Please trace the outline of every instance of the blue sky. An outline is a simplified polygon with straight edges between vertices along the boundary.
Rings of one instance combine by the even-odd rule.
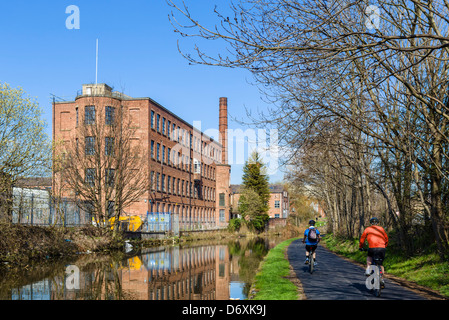
[[[150,97],[158,102],[191,124],[195,121],[201,121],[202,131],[218,128],[218,97],[228,97],[229,128],[247,130],[231,120],[246,118],[245,108],[252,110],[267,108],[257,88],[249,83],[253,80],[247,70],[191,65],[178,53],[177,40],[187,53],[195,40],[182,39],[174,32],[168,18],[171,9],[164,0],[132,0],[126,1],[106,0],[84,1],[17,0],[0,2],[0,26],[2,37],[0,44],[0,81],[8,83],[13,87],[22,87],[28,95],[35,98],[44,112],[43,116],[48,124],[47,132],[51,138],[51,93],[66,100],[73,100],[82,84],[95,82],[95,67],[96,39],[99,39],[98,83],[108,83],[117,90],[134,97]],[[216,23],[213,9],[216,2],[219,9],[227,10],[227,1],[189,0],[191,10],[203,21],[210,24]],[[80,29],[69,29],[65,26],[70,14],[65,12],[69,5],[77,5],[80,13]],[[242,165],[236,157],[230,160],[232,167],[231,183],[241,183]],[[226,51],[223,43],[209,42],[204,44],[210,49],[216,51]],[[279,169],[270,176],[270,182],[281,182],[283,174]]]

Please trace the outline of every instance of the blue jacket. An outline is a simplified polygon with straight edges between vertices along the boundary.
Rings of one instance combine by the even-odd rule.
[[[314,242],[310,242],[308,238],[309,230],[309,229],[314,228],[316,229],[316,232],[317,236],[321,234],[320,233],[318,229],[317,229],[313,226],[309,227],[309,228],[305,230],[304,234],[305,238],[305,244],[308,245],[314,245],[318,244],[318,240]]]

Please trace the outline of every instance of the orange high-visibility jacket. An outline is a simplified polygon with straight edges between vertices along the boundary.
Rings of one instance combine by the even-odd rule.
[[[362,248],[366,238],[368,241],[369,248],[385,248],[388,244],[388,237],[385,231],[382,227],[378,226],[371,226],[366,228],[362,235],[360,239],[359,247]]]

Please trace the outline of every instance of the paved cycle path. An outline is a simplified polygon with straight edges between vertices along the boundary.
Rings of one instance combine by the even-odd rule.
[[[313,274],[309,274],[308,267],[305,263],[305,246],[301,240],[294,240],[288,248],[288,255],[289,261],[302,285],[307,300],[377,300],[381,299],[388,300],[426,300],[426,298],[417,294],[409,289],[403,287],[389,279],[385,278],[385,289],[382,290],[381,297],[375,297],[365,285],[366,276],[364,274],[364,268],[348,261],[342,258],[319,245],[317,249],[317,265]]]

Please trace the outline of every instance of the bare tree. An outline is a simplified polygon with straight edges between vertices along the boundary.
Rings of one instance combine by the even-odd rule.
[[[380,1],[373,7],[366,1],[291,1],[243,0],[230,7],[230,14],[214,9],[218,22],[215,26],[206,26],[193,16],[185,2],[167,1],[174,11],[170,18],[175,29],[185,38],[194,37],[205,40],[221,41],[228,49],[227,54],[210,55],[195,44],[193,54],[181,52],[189,62],[214,66],[245,68],[253,74],[255,81],[273,104],[273,109],[253,120],[252,125],[276,125],[280,130],[280,138],[289,149],[292,160],[315,137],[323,134],[326,125],[338,123],[337,132],[344,133],[345,139],[333,139],[333,143],[342,143],[352,151],[346,154],[344,148],[331,148],[338,159],[349,159],[354,175],[339,169],[339,174],[349,178],[352,185],[364,184],[364,189],[374,186],[390,202],[389,215],[397,227],[406,233],[412,217],[410,199],[417,194],[431,220],[436,242],[441,256],[449,253],[448,176],[445,169],[449,149],[448,140],[448,54],[449,4],[442,0],[424,2],[415,0]],[[367,147],[375,158],[374,163],[381,163],[376,173],[365,163]],[[359,194],[361,202],[369,199],[366,192]],[[393,205],[400,211],[399,219],[393,214]],[[394,205],[389,198],[392,194],[395,201]],[[343,191],[334,194],[341,197]],[[362,212],[360,220],[366,218]]]

